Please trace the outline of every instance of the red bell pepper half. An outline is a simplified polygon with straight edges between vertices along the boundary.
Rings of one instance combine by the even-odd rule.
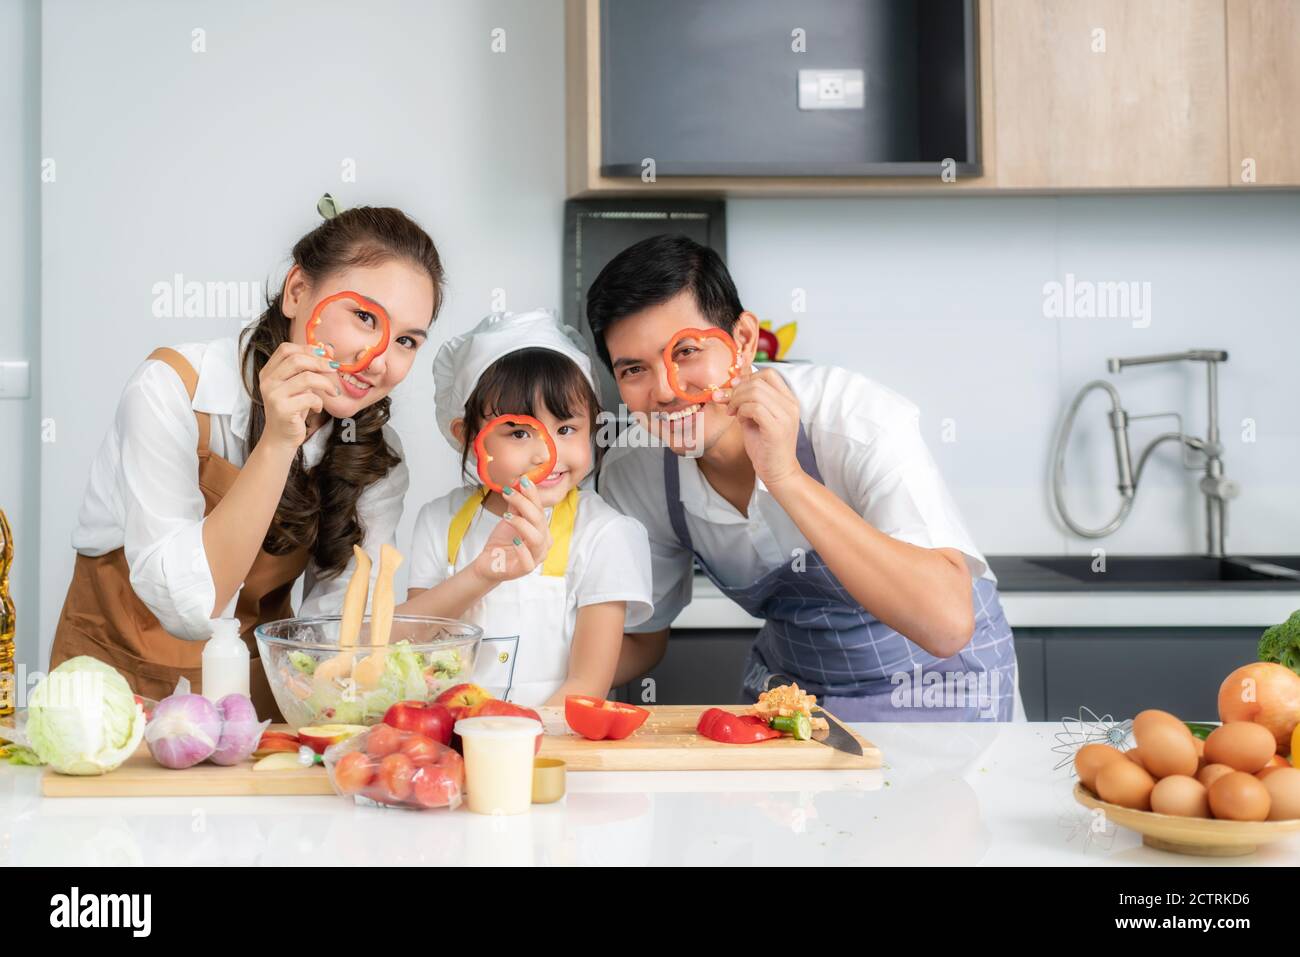
[[[649,711],[632,705],[579,695],[568,695],[565,699],[565,712],[566,722],[573,731],[589,740],[620,740],[628,737],[644,723],[649,715]]]
[[[740,744],[755,743],[774,738],[781,737],[781,732],[771,728],[763,718],[753,715],[738,715],[719,708],[711,708],[702,713],[697,726],[697,733],[718,742]]]

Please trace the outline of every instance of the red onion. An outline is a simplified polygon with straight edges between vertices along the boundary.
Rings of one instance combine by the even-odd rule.
[[[255,709],[249,697],[238,693],[226,695],[217,701],[216,707],[223,721],[216,751],[209,758],[215,764],[227,766],[238,764],[246,759],[256,750],[263,732],[271,721],[259,722]]]
[[[192,694],[174,694],[159,703],[146,727],[144,736],[152,756],[162,766],[174,769],[188,768],[205,760],[216,751],[221,734],[222,724],[221,716],[216,707],[204,696]]]

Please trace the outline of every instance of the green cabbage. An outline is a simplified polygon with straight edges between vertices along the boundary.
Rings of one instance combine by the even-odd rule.
[[[28,742],[39,758],[61,773],[79,775],[96,775],[114,770],[136,751],[143,737],[146,722],[144,713],[124,678],[113,668],[91,657],[79,655],[58,666],[38,684],[29,697],[26,730]]]

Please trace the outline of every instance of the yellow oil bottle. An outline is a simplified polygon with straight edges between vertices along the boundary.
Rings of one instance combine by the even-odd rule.
[[[9,576],[13,559],[13,538],[11,528],[4,511],[0,508],[0,719],[13,715],[15,704],[15,635],[16,631],[15,610],[9,588]]]

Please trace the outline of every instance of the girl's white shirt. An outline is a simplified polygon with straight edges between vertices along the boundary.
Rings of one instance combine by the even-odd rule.
[[[577,515],[569,548],[568,569],[564,574],[565,592],[563,620],[528,623],[529,627],[552,629],[564,636],[565,645],[572,641],[579,607],[607,602],[627,602],[626,626],[632,627],[648,619],[655,606],[651,605],[650,541],[641,522],[620,514],[589,489],[578,489]],[[411,573],[408,588],[431,588],[467,566],[480,554],[500,517],[479,507],[461,542],[454,569],[447,563],[447,532],[452,520],[474,489],[462,487],[425,504],[417,515],[411,545]],[[467,611],[465,618],[476,625],[486,618],[484,606],[496,601],[508,604],[521,583],[543,575],[540,565],[522,579],[500,583],[474,608]]]

